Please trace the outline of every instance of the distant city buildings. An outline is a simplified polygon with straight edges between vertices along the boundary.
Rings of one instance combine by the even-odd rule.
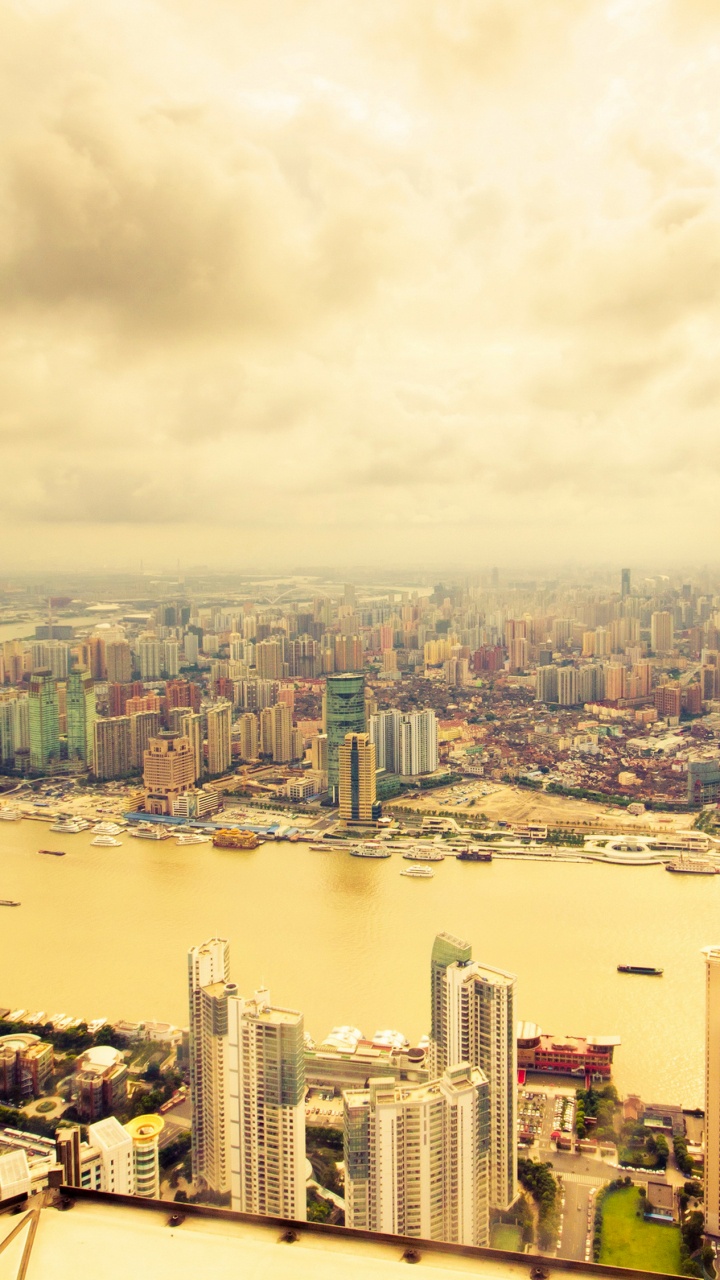
[[[704,949],[706,986],[705,1019],[705,1127],[704,1194],[705,1229],[710,1236],[720,1237],[720,947],[708,947]]]

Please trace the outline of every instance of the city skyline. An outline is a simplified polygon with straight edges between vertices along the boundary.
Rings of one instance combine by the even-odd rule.
[[[1,19],[7,62],[4,139],[2,393],[7,425],[6,462],[15,480],[5,496],[4,531],[16,566],[149,563],[281,564],[299,553],[310,563],[369,564],[491,563],[567,556],[606,556],[687,556],[717,536],[715,248],[719,207],[714,139],[717,15],[703,0],[668,0],[664,6],[559,2],[542,18],[532,3],[431,4],[430,0],[310,7],[282,0],[268,12],[251,0],[233,7],[182,0],[80,9],[63,0],[8,6]]]

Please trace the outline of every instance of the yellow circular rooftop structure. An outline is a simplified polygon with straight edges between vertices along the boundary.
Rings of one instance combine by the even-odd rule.
[[[135,1117],[126,1123],[125,1128],[130,1134],[134,1142],[154,1142],[164,1127],[164,1120],[159,1114],[147,1114]]]

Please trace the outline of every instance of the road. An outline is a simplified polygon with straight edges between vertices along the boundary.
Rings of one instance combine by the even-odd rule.
[[[565,1196],[564,1217],[558,1252],[560,1257],[584,1262],[588,1232],[588,1211],[590,1199],[590,1186],[572,1182],[565,1182]]]

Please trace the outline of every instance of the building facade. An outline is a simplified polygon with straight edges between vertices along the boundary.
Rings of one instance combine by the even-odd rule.
[[[340,675],[328,675],[326,682],[325,711],[325,729],[327,736],[327,754],[328,788],[337,800],[339,781],[339,751],[348,733],[364,733],[366,729],[365,706],[365,682],[363,674],[344,674]]]
[[[505,1211],[517,1198],[517,1049],[514,1011],[515,975],[472,961],[472,945],[445,932],[436,936],[431,959],[431,1025],[429,1059],[431,1073],[437,1077],[448,1067],[463,1062],[479,1067],[488,1080],[490,1095],[490,1205]]]
[[[376,777],[375,746],[367,733],[348,733],[338,751],[339,769],[339,816],[345,821],[373,822],[380,814],[376,799]]]
[[[396,1084],[383,1079],[370,1079],[368,1089],[344,1093],[344,1158],[346,1173],[346,1223],[349,1227],[467,1245],[486,1246],[489,1242],[489,1184],[490,1102],[488,1081],[480,1070],[465,1063],[448,1068],[441,1077],[426,1084]]]

